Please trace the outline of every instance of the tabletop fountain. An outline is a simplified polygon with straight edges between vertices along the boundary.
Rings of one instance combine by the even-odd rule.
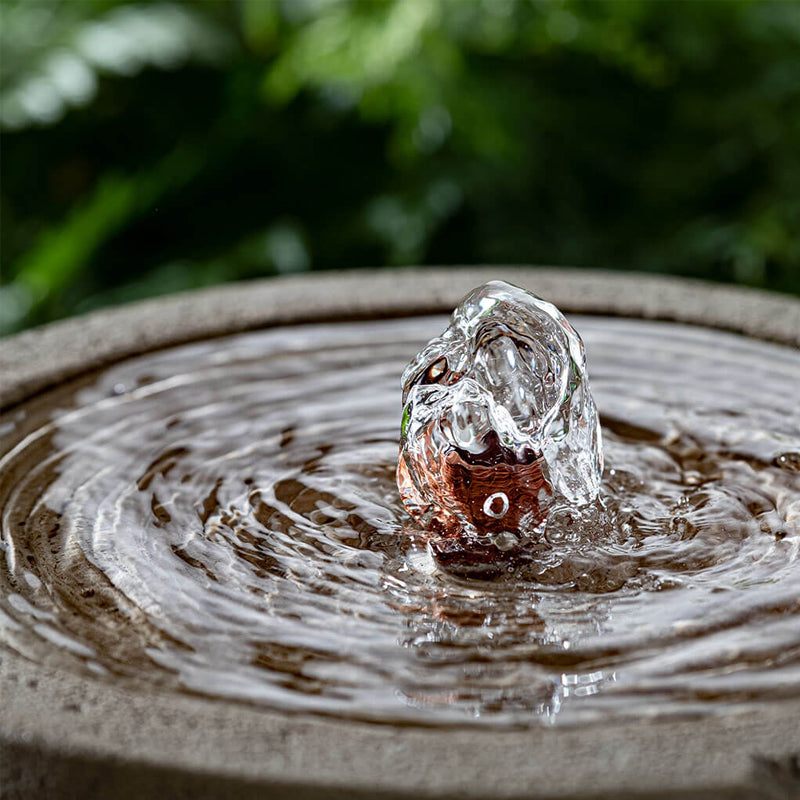
[[[158,301],[26,333],[4,344],[0,459],[2,676],[6,707],[0,741],[17,766],[16,786],[37,780],[54,794],[77,777],[100,792],[195,787],[200,773],[214,776],[208,796],[264,790],[409,795],[621,797],[687,789],[714,797],[757,780],[791,781],[791,759],[800,746],[800,411],[800,305],[795,300],[666,280],[526,269],[478,269],[295,279]]]

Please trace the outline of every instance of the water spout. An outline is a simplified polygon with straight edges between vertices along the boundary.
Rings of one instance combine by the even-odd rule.
[[[410,363],[403,374],[403,427],[397,475],[401,497],[407,510],[425,526],[446,534],[500,532],[531,533],[544,521],[554,501],[583,507],[598,496],[603,462],[600,424],[587,379],[585,352],[580,336],[555,306],[522,289],[497,280],[474,289],[455,310],[447,330],[431,341]]]

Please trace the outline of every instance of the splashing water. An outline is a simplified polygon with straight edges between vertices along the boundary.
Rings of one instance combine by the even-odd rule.
[[[474,543],[485,534],[515,534],[522,540],[540,533],[549,509],[557,502],[582,507],[598,497],[603,462],[600,423],[588,383],[584,347],[579,335],[555,306],[522,289],[497,280],[473,290],[454,311],[447,329],[432,341],[408,364],[403,376],[403,417],[397,477],[403,503],[411,514],[427,528]]]

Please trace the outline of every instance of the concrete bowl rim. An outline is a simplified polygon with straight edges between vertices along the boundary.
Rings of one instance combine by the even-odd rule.
[[[277,792],[339,790],[365,796],[474,797],[628,797],[687,792],[709,797],[752,788],[762,758],[776,764],[800,751],[800,698],[741,707],[736,713],[688,719],[607,723],[599,740],[596,728],[536,728],[503,732],[489,729],[399,727],[275,711],[222,700],[164,692],[135,690],[29,661],[7,648],[0,649],[0,686],[3,708],[0,724],[0,750],[31,761],[29,771],[47,767],[48,759],[75,758],[102,764],[109,774],[121,763],[143,770],[169,768],[181,774],[217,776],[235,786],[254,785]],[[415,270],[330,273],[228,286],[155,300],[72,319],[5,339],[0,350],[0,406],[11,407],[54,385],[135,354],[190,341],[269,326],[317,321],[433,313],[450,310],[469,288],[495,276],[518,283],[554,301],[564,312],[607,314],[669,320],[724,329],[796,347],[800,345],[800,299],[677,279],[621,273],[517,267],[473,267]]]

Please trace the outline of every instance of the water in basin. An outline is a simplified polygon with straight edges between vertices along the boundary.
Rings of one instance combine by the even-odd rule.
[[[594,397],[603,426],[605,465],[598,506],[589,514],[565,504],[553,509],[545,531],[527,558],[484,580],[467,579],[437,563],[428,550],[428,536],[403,509],[395,481],[401,403],[399,377],[409,359],[447,324],[444,316],[409,319],[296,326],[238,335],[137,356],[11,409],[0,420],[0,500],[2,533],[0,615],[5,641],[31,659],[135,686],[228,698],[278,708],[390,722],[511,726],[573,724],[626,716],[714,713],[800,693],[800,353],[792,349],[703,328],[640,320],[570,316],[586,345]]]

